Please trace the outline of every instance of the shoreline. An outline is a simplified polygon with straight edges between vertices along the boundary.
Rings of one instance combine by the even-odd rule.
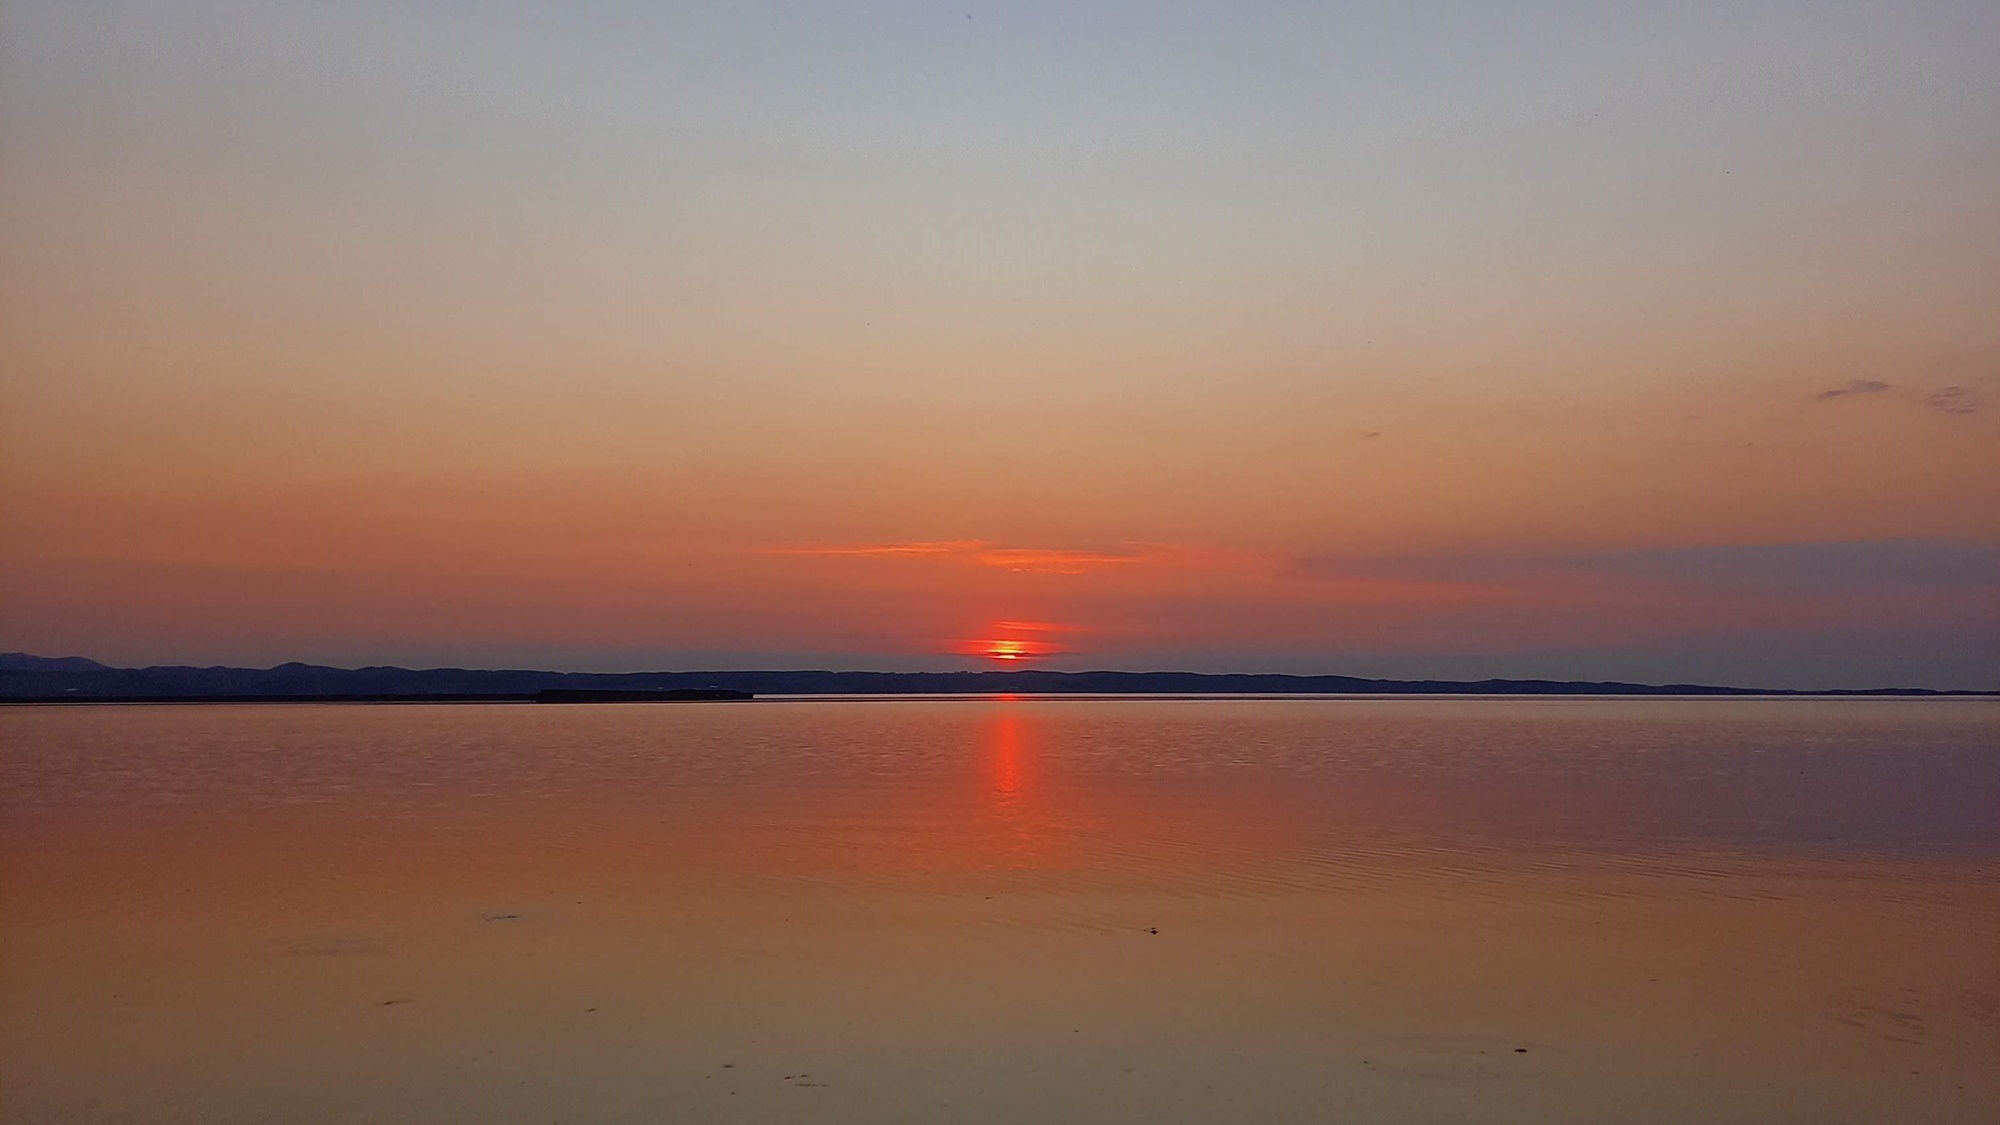
[[[1366,692],[1096,691],[995,691],[930,692],[807,692],[682,694],[630,692],[578,692],[575,698],[544,698],[551,693],[516,693],[209,695],[56,696],[0,698],[0,706],[289,704],[376,704],[380,705],[475,704],[596,705],[630,703],[967,701],[1000,700],[1238,700],[1383,700],[1406,699],[1463,700],[1537,699],[1660,700],[1776,699],[1803,700],[1845,699],[1936,700],[2000,699],[2000,691],[1916,689],[1864,689],[1827,691],[1728,689],[1697,691],[1513,691],[1423,690]]]

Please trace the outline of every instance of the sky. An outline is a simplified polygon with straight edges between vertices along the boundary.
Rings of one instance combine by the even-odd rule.
[[[129,664],[405,663],[590,669],[1103,667],[1468,677],[1520,675],[1822,687],[2000,687],[2000,66],[2000,4],[1974,2],[1372,4],[221,2],[3,0],[0,37],[0,648]]]

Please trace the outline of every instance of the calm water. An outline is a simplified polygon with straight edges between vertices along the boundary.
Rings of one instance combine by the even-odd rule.
[[[1993,1122],[2000,1119],[2000,704],[1989,701],[909,699],[670,705],[93,707],[0,709],[0,1113],[9,1121],[1107,1121]]]

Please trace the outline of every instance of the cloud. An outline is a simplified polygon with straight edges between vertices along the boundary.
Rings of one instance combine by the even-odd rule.
[[[1059,574],[1071,575],[1154,560],[1172,549],[1155,545],[1136,545],[1107,550],[1083,550],[1001,546],[982,540],[892,542],[879,544],[817,545],[772,548],[768,553],[822,557],[907,558],[956,562],[1024,573]]]
[[[1926,405],[1948,414],[1959,415],[1970,415],[1976,413],[1983,404],[1976,392],[1971,388],[1963,386],[1947,386],[1927,397],[1925,401]]]
[[[983,541],[973,540],[951,541],[917,541],[876,544],[794,546],[770,548],[768,552],[773,554],[833,557],[946,557],[959,556],[984,547]]]
[[[1873,394],[1890,390],[1890,384],[1874,380],[1854,380],[1845,386],[1826,390],[1814,396],[1816,400],[1827,401],[1847,396]]]
[[[1666,581],[1694,585],[1760,586],[1794,591],[1922,586],[1992,591],[2000,588],[2000,544],[1934,540],[1887,540],[1879,541],[1839,541],[1587,551],[1555,555],[1474,554],[1362,560],[1317,555],[1294,560],[1294,573],[1303,577],[1406,576],[1442,582],[1509,583],[1536,579],[1630,581]]]
[[[1036,621],[1003,620],[992,622],[992,629],[1004,633],[1075,633],[1087,631],[1085,627],[1076,624]]]
[[[980,565],[1019,572],[1069,574],[1076,574],[1107,567],[1127,565],[1142,561],[1143,554],[1134,550],[1113,553],[1053,549],[992,547],[983,549],[974,554],[973,560]]]

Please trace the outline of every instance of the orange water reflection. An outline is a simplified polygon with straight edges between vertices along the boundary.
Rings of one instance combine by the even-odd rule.
[[[989,763],[990,783],[983,806],[988,830],[982,834],[989,852],[981,866],[992,870],[1046,867],[1064,835],[1047,791],[1030,780],[1039,780],[1029,723],[1017,699],[1002,696],[996,711],[987,719],[981,731],[979,744]]]
[[[996,714],[991,726],[989,742],[993,771],[993,789],[996,805],[1003,809],[1012,809],[1020,798],[1022,782],[1022,721],[1020,715],[1011,709]]]
[[[11,1120],[553,1120],[789,1120],[938,1121],[940,1091],[976,1091],[971,1120],[1098,1119],[1109,1104],[1161,1125],[1214,1120],[1622,1120],[1640,1103],[1662,1120],[1912,1120],[1999,1121],[1992,848],[1960,858],[1590,850],[1592,821],[1555,819],[1563,802],[1689,818],[1726,806],[1709,770],[1678,813],[1673,790],[1649,785],[1650,807],[1572,782],[1595,715],[1629,716],[1617,747],[1677,736],[1637,706],[994,700],[578,708],[108,708],[9,712],[0,746],[0,1082]],[[1747,745],[1813,762],[1840,731],[1881,722],[1887,770],[1950,730],[1966,746],[1991,726],[1952,727],[1951,710],[1811,705],[1759,701],[1666,711],[1703,734],[1684,757],[1794,713],[1799,735]],[[1527,723],[1508,771],[1439,778],[1440,760],[1466,775]],[[1795,770],[1758,775],[1754,798]]]

